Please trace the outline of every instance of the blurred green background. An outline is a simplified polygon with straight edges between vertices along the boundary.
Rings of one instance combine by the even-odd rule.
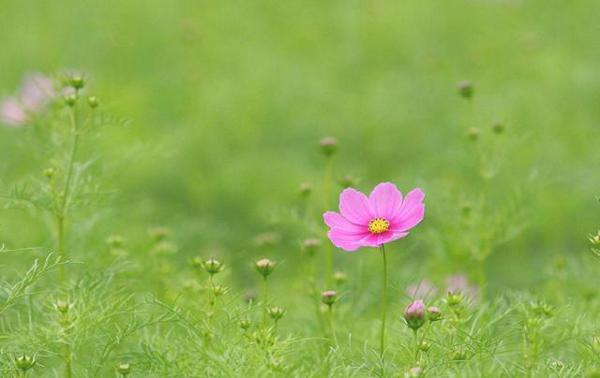
[[[131,240],[141,240],[150,226],[170,226],[178,246],[173,269],[183,269],[192,256],[223,251],[229,264],[248,274],[250,261],[266,253],[285,262],[292,272],[302,238],[325,235],[317,214],[336,205],[336,198],[319,199],[325,161],[318,148],[320,138],[331,135],[339,140],[339,152],[334,159],[336,179],[348,174],[360,179],[358,188],[367,192],[379,181],[394,181],[404,191],[420,185],[427,193],[427,219],[397,251],[413,250],[409,264],[419,271],[438,270],[448,274],[467,267],[463,254],[470,244],[458,222],[465,204],[474,205],[478,231],[497,219],[510,230],[507,240],[493,240],[493,254],[486,267],[492,287],[533,285],[540,281],[540,267],[557,256],[586,254],[586,236],[600,225],[598,214],[600,90],[599,1],[540,1],[242,1],[20,1],[2,0],[0,16],[0,95],[8,95],[18,87],[25,73],[35,71],[51,74],[74,68],[88,74],[90,90],[101,98],[103,111],[129,119],[127,125],[105,129],[99,137],[89,140],[80,157],[103,156],[98,166],[105,188],[115,193],[96,217],[81,214],[78,237],[88,246],[72,254],[78,259],[92,262],[105,254],[104,239],[114,233]],[[33,159],[32,147],[18,142],[22,130],[0,128],[0,178],[3,192],[25,177],[40,174],[45,162]],[[53,246],[43,221],[24,211],[1,210],[0,240],[11,247]],[[297,220],[300,183],[311,182],[316,190],[311,225]],[[267,252],[253,242],[257,234],[273,231],[282,237],[279,244]],[[456,85],[465,78],[473,82],[476,94],[470,102],[457,95]],[[364,260],[338,253],[339,264],[357,263]],[[495,135],[489,127],[497,121],[506,126],[503,135]],[[474,126],[481,131],[477,142],[469,139],[466,132]],[[145,257],[143,249],[132,248],[141,262]]]

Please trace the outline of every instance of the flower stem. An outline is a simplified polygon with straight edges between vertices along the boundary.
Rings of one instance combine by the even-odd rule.
[[[69,159],[67,163],[67,174],[65,180],[62,198],[56,213],[57,231],[57,244],[56,249],[58,256],[64,259],[66,255],[64,248],[65,221],[72,180],[75,158],[77,153],[79,141],[79,136],[77,124],[77,114],[76,109],[74,106],[70,108],[70,115],[71,131],[73,138]],[[66,280],[65,264],[60,264],[60,277],[62,282]]]
[[[418,329],[414,329],[415,350],[414,357],[414,363],[416,367],[418,365],[419,355],[419,344],[418,333]]]
[[[324,208],[327,209],[329,205],[329,201],[331,196],[333,176],[333,159],[330,157],[328,157],[326,162],[324,178],[323,189],[323,196]],[[334,253],[332,247],[328,247],[324,257],[325,257],[325,262],[324,266],[325,270],[325,281],[327,286],[330,287],[332,283],[333,275]]]
[[[262,292],[263,290],[263,307],[264,305],[263,312],[263,324],[266,328],[268,322],[267,318],[268,308],[268,283],[266,275],[263,279]]]
[[[334,342],[334,345],[337,349],[338,345],[338,342],[335,327],[335,321],[333,313],[333,306],[329,304],[328,308],[330,325],[332,337]]]
[[[386,324],[387,302],[387,261],[386,257],[385,248],[383,244],[380,247],[383,260],[383,280],[382,303],[381,323],[380,344],[380,355],[383,365],[383,361],[385,346],[385,336]]]

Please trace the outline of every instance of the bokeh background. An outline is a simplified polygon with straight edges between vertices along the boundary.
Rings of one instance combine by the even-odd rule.
[[[148,255],[143,243],[148,227],[168,226],[178,248],[167,260],[171,273],[186,269],[192,256],[216,254],[225,258],[241,287],[251,278],[250,262],[265,254],[283,262],[281,270],[298,274],[295,263],[300,257],[300,242],[307,237],[323,237],[326,230],[319,222],[319,212],[336,207],[337,184],[327,199],[322,190],[325,162],[317,143],[325,136],[337,137],[340,149],[334,158],[334,178],[352,175],[360,190],[369,191],[377,182],[392,181],[405,191],[420,185],[427,193],[427,219],[406,241],[393,246],[393,262],[413,272],[413,278],[472,270],[469,250],[490,247],[490,257],[485,264],[491,291],[506,287],[534,289],[552,278],[544,270],[553,262],[588,253],[586,236],[599,226],[599,185],[600,53],[599,2],[546,0],[412,1],[154,1],[0,1],[0,95],[14,93],[27,71],[54,74],[70,70],[87,73],[90,91],[101,98],[103,111],[128,120],[88,138],[80,157],[101,157],[95,167],[110,198],[92,212],[83,212],[74,224],[73,259],[87,262],[78,269],[93,270],[111,261],[104,240],[115,233],[129,240],[129,252],[140,265]],[[46,164],[34,147],[23,143],[22,130],[0,128],[0,181],[3,192],[28,176],[39,174]],[[0,214],[0,240],[11,248],[53,245],[45,220],[26,210],[4,209]],[[303,206],[297,191],[302,182],[312,183],[310,223],[299,217]],[[337,265],[348,268],[372,262],[368,255],[337,253]],[[463,80],[471,80],[476,92],[470,101],[459,96],[456,87]],[[269,248],[259,242],[263,234],[280,240]],[[475,217],[467,230],[461,225],[465,210]],[[506,128],[497,136],[490,126],[499,122]],[[480,130],[476,141],[467,136],[471,127]],[[139,269],[137,282],[144,287],[144,269]]]

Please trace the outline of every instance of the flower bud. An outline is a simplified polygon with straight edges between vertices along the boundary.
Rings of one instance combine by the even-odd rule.
[[[424,340],[419,344],[419,349],[424,352],[426,352],[430,350],[431,346],[432,345],[428,342]]]
[[[458,84],[458,91],[461,96],[468,99],[472,97],[474,93],[474,88],[471,82],[467,80],[463,81]]]
[[[590,243],[594,246],[600,246],[600,230],[599,230],[596,235],[590,235],[589,238]]]
[[[600,354],[600,335],[597,335],[592,338],[592,349],[598,354]]]
[[[321,244],[321,242],[319,239],[311,238],[312,239],[308,239],[304,240],[302,244],[304,251],[306,251],[309,256],[314,256],[315,254],[318,250]]]
[[[272,273],[274,269],[276,264],[272,261],[266,258],[262,258],[264,259],[259,260],[255,263],[255,267],[258,273],[262,275],[265,279]]]
[[[277,307],[272,307],[268,309],[268,315],[275,321],[276,321],[280,320],[283,316],[285,312],[285,311],[283,308],[279,307],[275,306]]]
[[[404,313],[404,316],[408,326],[415,331],[422,327],[425,322],[426,314],[426,310],[424,304],[422,300],[416,300],[407,306]]]
[[[434,322],[440,320],[442,316],[441,310],[437,307],[433,306],[427,309],[427,316],[429,321]]]
[[[322,303],[327,304],[325,305],[332,306],[337,300],[337,292],[333,290],[328,290],[321,293],[321,299]]]
[[[310,183],[306,182],[304,183],[302,183],[299,188],[299,192],[300,196],[305,198],[309,196],[311,194],[312,190],[312,186]]]
[[[220,272],[224,269],[224,265],[218,260],[212,258],[208,260],[207,260],[202,263],[202,266],[207,273],[212,276]]]
[[[16,367],[23,372],[25,372],[32,368],[36,363],[36,361],[35,356],[31,356],[24,354],[22,354],[14,359]]]
[[[107,243],[110,247],[115,248],[119,248],[123,246],[124,244],[124,240],[122,236],[120,235],[112,235],[107,238]]]
[[[77,75],[70,78],[69,83],[69,85],[73,88],[77,90],[79,90],[83,88],[85,83],[85,79],[81,76]]]
[[[160,242],[169,237],[171,233],[170,229],[166,227],[158,226],[159,227],[154,227],[148,230],[148,233],[151,238],[156,242]]]
[[[73,107],[76,103],[78,98],[76,94],[68,94],[70,95],[65,95],[63,98],[66,105],[70,107]]]
[[[346,175],[344,176],[338,180],[338,183],[343,189],[356,186],[358,180],[353,177],[354,176],[348,175]]]
[[[277,245],[281,240],[281,235],[276,232],[266,232],[264,233],[259,234],[254,238],[254,242],[257,246],[262,247],[271,247]]]
[[[48,168],[44,170],[44,176],[50,180],[51,179],[55,176],[55,172],[56,173],[54,168]]]
[[[87,100],[90,108],[95,109],[99,106],[99,101],[97,97],[95,96],[89,96]]]
[[[321,150],[325,156],[329,157],[333,155],[336,152],[337,148],[337,144],[338,144],[336,139],[331,137],[325,137],[319,143]]]
[[[468,129],[467,134],[468,138],[472,140],[477,140],[479,136],[479,129],[474,127],[472,127]]]
[[[415,377],[419,377],[423,376],[423,370],[421,367],[417,366],[410,368],[406,374],[404,375],[407,377],[411,377],[409,378]]]
[[[131,371],[131,365],[130,363],[122,362],[124,363],[119,363],[117,366],[117,372],[123,376],[127,376]]]
[[[57,300],[54,305],[57,311],[58,311],[63,314],[67,314],[71,307],[71,304],[68,302],[63,300]]]
[[[252,289],[248,289],[244,294],[244,302],[248,303],[246,304],[251,304],[257,301],[257,294],[256,290]]]
[[[504,131],[505,127],[503,123],[499,122],[496,122],[492,124],[492,129],[494,133],[498,134],[502,134]]]
[[[336,271],[333,276],[333,278],[336,284],[339,285],[340,285],[346,282],[347,280],[347,275],[344,273],[340,271]]]
[[[223,295],[227,293],[230,290],[226,287],[221,285],[214,285],[212,288],[213,293],[215,297],[218,297]]]
[[[240,327],[241,328],[245,331],[249,329],[251,326],[251,325],[250,321],[246,319],[241,319],[239,323]]]
[[[455,360],[466,360],[467,356],[466,352],[462,349],[457,349],[453,351],[452,355],[452,359]]]
[[[446,301],[449,306],[456,306],[460,304],[463,298],[462,299],[462,294],[459,292],[448,292]]]

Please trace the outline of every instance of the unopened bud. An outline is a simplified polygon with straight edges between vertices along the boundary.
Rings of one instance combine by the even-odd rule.
[[[275,268],[276,264],[272,261],[266,258],[262,258],[264,259],[259,260],[255,263],[255,267],[258,273],[262,275],[265,279],[272,273]]]
[[[123,246],[124,244],[124,240],[122,236],[120,235],[112,235],[107,238],[107,243],[110,247],[115,248],[119,248]]]
[[[221,296],[227,293],[230,290],[226,287],[221,285],[214,285],[212,288],[213,294],[217,297]]]
[[[70,86],[77,90],[79,90],[83,88],[85,84],[85,79],[81,76],[77,75],[70,78],[69,83]]]
[[[448,292],[446,301],[449,306],[456,306],[460,304],[463,298],[462,299],[462,294],[459,292]]]
[[[64,314],[68,313],[69,309],[71,308],[71,304],[69,302],[62,300],[57,300],[54,306],[60,313]]]
[[[321,293],[321,299],[322,303],[327,304],[325,305],[331,306],[336,302],[337,298],[337,292],[333,290],[328,290]]]
[[[95,96],[89,96],[87,100],[90,108],[95,109],[99,106],[99,101],[97,97]]]
[[[466,352],[462,349],[456,349],[452,354],[452,359],[455,360],[464,360],[468,357],[467,356]]]
[[[275,321],[277,321],[281,319],[285,313],[285,311],[283,308],[279,307],[275,306],[277,307],[272,307],[268,309],[268,315]]]
[[[471,82],[466,80],[461,82],[458,85],[458,91],[461,96],[468,99],[472,97],[474,93],[474,88]]]
[[[590,235],[589,238],[590,243],[594,246],[600,246],[600,230],[595,234],[597,235]]]
[[[207,260],[202,263],[202,266],[207,273],[212,276],[220,272],[224,269],[224,265],[219,260],[212,258]]]
[[[415,377],[419,377],[423,376],[423,370],[421,367],[417,366],[415,367],[410,368],[406,374],[406,377],[411,377],[409,378]]]
[[[600,335],[599,335],[592,337],[592,349],[598,354],[600,354]]]
[[[251,325],[250,321],[246,319],[241,319],[239,323],[240,327],[241,328],[245,331],[249,329],[251,326]]]
[[[333,155],[336,152],[338,143],[336,139],[331,137],[326,137],[321,140],[319,144],[322,151],[324,155],[328,157]]]
[[[472,127],[467,131],[467,135],[469,139],[473,140],[477,140],[479,136],[479,129],[474,127]]]
[[[427,309],[427,316],[429,321],[434,322],[440,320],[442,316],[441,310],[437,307],[433,306]]]
[[[430,350],[431,346],[432,345],[428,342],[424,340],[419,344],[419,349],[424,352],[426,352]]]
[[[119,363],[117,366],[117,372],[123,376],[126,376],[130,374],[131,370],[131,365],[132,364],[123,362],[124,363]]]
[[[494,133],[499,134],[503,133],[505,129],[505,127],[503,123],[499,122],[496,122],[492,124],[492,129]]]
[[[344,176],[338,180],[338,183],[343,189],[351,187],[355,187],[358,181],[357,179],[350,175],[346,175]]]
[[[299,192],[300,196],[304,197],[308,197],[311,194],[312,190],[312,186],[310,183],[306,182],[304,183],[302,183],[299,188]]]
[[[15,364],[17,368],[23,372],[25,372],[32,368],[36,363],[36,361],[35,356],[31,356],[24,354],[21,355],[15,358]]]
[[[55,172],[56,173],[54,168],[48,168],[44,170],[44,176],[49,179],[51,179],[55,176]]]
[[[76,104],[78,98],[76,94],[69,94],[64,96],[64,101],[67,106],[72,107]]]
[[[347,275],[344,273],[340,271],[336,271],[333,276],[334,280],[337,285],[340,285],[346,282],[347,280]]]
[[[151,238],[156,242],[162,241],[170,236],[171,232],[170,228],[159,226],[158,227],[154,227],[148,230],[148,233]]]
[[[422,327],[425,322],[426,310],[424,304],[422,300],[416,300],[407,306],[404,313],[404,317],[406,321],[408,326],[415,331]]]
[[[312,239],[308,239],[304,240],[302,244],[304,251],[306,251],[309,256],[314,256],[315,254],[318,250],[321,244],[321,242],[319,239],[311,238]]]
[[[257,294],[256,290],[252,289],[248,289],[244,294],[244,300],[247,304],[251,304],[255,302],[257,298]]]

